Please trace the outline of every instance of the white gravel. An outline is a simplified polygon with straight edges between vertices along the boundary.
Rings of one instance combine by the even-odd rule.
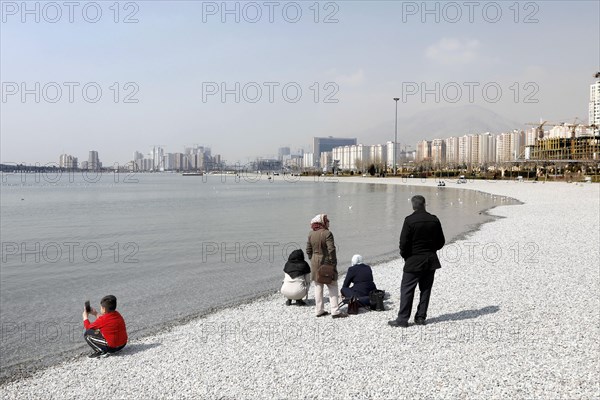
[[[484,225],[480,230],[442,250],[442,268],[436,275],[426,327],[391,328],[386,323],[397,316],[402,263],[400,259],[374,268],[376,284],[392,294],[386,301],[387,311],[362,313],[345,319],[315,318],[313,307],[286,307],[280,295],[218,312],[176,328],[172,331],[129,343],[121,355],[102,359],[83,358],[57,365],[0,388],[2,399],[66,398],[157,399],[167,398],[222,399],[288,399],[311,398],[340,399],[487,398],[600,399],[600,352],[599,243],[600,187],[596,184],[481,182],[456,186],[493,193],[501,206],[505,196],[515,197],[526,204],[495,208],[491,214],[506,217]]]

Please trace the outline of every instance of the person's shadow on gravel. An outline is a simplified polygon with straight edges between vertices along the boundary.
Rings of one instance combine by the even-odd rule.
[[[128,356],[156,347],[161,346],[161,342],[156,342],[154,343],[140,343],[128,345],[121,351],[118,352],[111,356],[113,357]]]
[[[446,321],[456,321],[468,319],[473,319],[483,315],[490,314],[494,313],[500,310],[499,306],[489,306],[476,310],[466,310],[454,313],[441,315],[433,318],[427,319],[427,324]]]

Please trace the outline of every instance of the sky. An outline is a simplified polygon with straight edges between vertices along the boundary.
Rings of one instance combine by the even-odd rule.
[[[359,143],[373,144],[368,133],[381,128],[393,139],[396,96],[400,118],[424,111],[473,104],[486,108],[510,120],[518,122],[588,120],[589,87],[600,68],[600,1],[401,2],[385,1],[287,2],[283,1],[233,2],[170,1],[98,2],[41,2],[1,1],[0,62],[2,93],[0,116],[0,163],[55,164],[64,152],[86,161],[89,150],[97,150],[104,165],[123,165],[132,159],[134,150],[147,154],[155,144],[163,146],[166,152],[182,152],[187,145],[205,145],[229,163],[245,163],[258,157],[276,156],[278,147],[310,150],[312,136],[358,137]]]

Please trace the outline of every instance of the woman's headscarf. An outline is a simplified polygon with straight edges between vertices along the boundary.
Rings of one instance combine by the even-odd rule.
[[[304,260],[304,254],[301,249],[297,249],[292,252],[289,257],[287,262],[284,267],[284,272],[288,274],[293,279],[299,276],[311,273],[310,265]]]
[[[357,254],[352,257],[352,266],[363,263],[363,259],[361,255]]]
[[[327,228],[329,223],[329,221],[326,214],[317,214],[311,221],[311,229],[314,231],[318,231],[316,230]]]

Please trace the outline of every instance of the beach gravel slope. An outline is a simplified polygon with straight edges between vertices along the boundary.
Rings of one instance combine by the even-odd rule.
[[[32,376],[5,384],[0,390],[2,399],[54,398],[59,399],[101,398],[122,399],[288,399],[311,398],[336,399],[493,398],[600,399],[600,329],[599,244],[600,190],[597,184],[482,182],[467,183],[461,187],[490,193],[500,205],[489,213],[500,217],[463,239],[448,245],[440,253],[443,268],[436,273],[427,325],[393,329],[386,324],[397,315],[403,262],[398,260],[373,267],[377,286],[389,292],[384,312],[366,312],[343,319],[315,318],[314,307],[286,307],[280,294],[215,313],[160,334],[131,342],[121,354],[102,359],[79,358],[38,372]],[[502,206],[507,196],[520,200],[525,204]],[[398,221],[398,232],[384,239],[396,245],[402,221]]]

